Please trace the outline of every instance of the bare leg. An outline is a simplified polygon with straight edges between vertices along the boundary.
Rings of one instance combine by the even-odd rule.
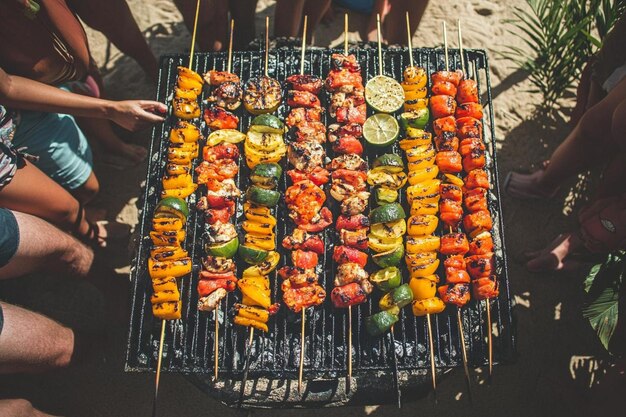
[[[12,181],[0,191],[0,206],[12,210],[37,216],[57,226],[66,231],[73,232],[80,236],[84,236],[88,233],[89,225],[85,218],[85,214],[79,202],[66,190],[47,176],[31,163],[27,162],[23,168],[18,169]]]
[[[144,147],[124,142],[113,130],[109,120],[103,119],[81,118],[77,117],[76,120],[78,125],[88,138],[97,141],[102,145],[104,149],[112,154],[118,155],[129,160],[132,164],[137,164],[143,161],[147,155],[147,151]]]
[[[307,39],[309,44],[313,44],[315,31],[317,27],[328,10],[331,4],[331,0],[306,0],[306,5],[305,3],[303,14],[308,16]]]
[[[611,134],[611,125],[614,112],[618,106],[626,97],[626,79],[624,79],[603,99],[587,111],[574,129],[554,152],[550,159],[550,163],[546,169],[529,175],[511,173],[508,184],[507,191],[511,196],[521,198],[535,198],[551,196],[565,180],[585,169],[593,166],[606,159],[608,154],[616,151],[609,148],[612,146],[609,139]]]
[[[365,33],[361,34],[361,38],[368,41],[377,41],[377,14],[380,14],[381,22],[383,22],[390,10],[390,0],[376,0]],[[383,30],[381,42],[386,42],[386,38]]]
[[[44,316],[7,303],[0,302],[4,317],[4,325],[0,339],[0,373],[7,373],[40,372],[68,366],[71,360],[74,349],[74,335],[73,331]]]
[[[18,224],[20,236],[18,250],[6,266],[0,268],[0,279],[6,279],[15,278],[36,272],[54,272],[82,278],[86,277],[91,267],[94,255],[92,250],[88,248],[71,236],[38,217],[18,212],[13,212]]]
[[[228,21],[227,23],[228,2],[223,0],[206,0],[201,2],[198,20],[197,33],[196,39],[197,51],[219,51],[223,49],[227,46],[227,41]],[[186,0],[173,0],[183,16],[186,25],[190,33],[193,33],[194,22],[196,9],[196,1]]]
[[[151,51],[135,20],[129,7],[125,0],[111,0],[107,1],[93,0],[66,0],[69,5],[87,25],[103,33],[120,51],[134,59],[139,64],[152,80],[156,82],[158,71],[158,65],[155,57]]]
[[[54,417],[54,416],[44,413],[39,410],[35,409],[29,401],[21,399],[8,399],[6,400],[0,400],[0,414],[4,417]]]
[[[389,0],[391,8],[384,24],[385,30],[385,38],[390,45],[396,44],[403,45],[407,44],[406,23],[405,13],[409,12],[411,34],[415,33],[428,4],[428,0]]]
[[[235,21],[234,42],[234,49],[245,49],[255,37],[255,16],[257,0],[238,0],[230,2],[230,10],[231,16]]]
[[[300,33],[300,28],[303,17],[303,12],[305,0],[277,0],[275,12],[275,24],[274,35],[277,37],[297,37]]]
[[[611,129],[611,137],[612,141],[619,149],[613,152],[610,160],[604,170],[602,175],[602,179],[599,185],[597,194],[599,198],[622,194],[626,192],[626,184],[624,180],[626,177],[626,99],[617,108],[613,114]]]

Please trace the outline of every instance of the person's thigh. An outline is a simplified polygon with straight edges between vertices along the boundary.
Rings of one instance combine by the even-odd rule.
[[[40,372],[69,365],[74,349],[74,334],[71,330],[44,316],[7,303],[0,302],[3,318],[3,326],[0,332],[0,373]]]
[[[592,140],[597,143],[597,141],[605,145],[613,146],[611,138],[611,132],[613,119],[613,115],[618,107],[626,98],[626,78],[624,78],[602,99],[596,104],[590,107],[583,115],[579,123],[579,125],[584,137],[588,140]]]
[[[43,271],[61,273],[79,277],[85,277],[90,270],[93,260],[93,252],[77,240],[71,236],[38,217],[18,212],[13,212],[19,229],[19,242],[17,250],[7,264],[0,268],[0,279],[8,279]]]
[[[21,119],[14,136],[13,143],[16,148],[25,147],[28,153],[36,156],[40,159],[36,164],[38,168],[63,187],[69,190],[74,190],[82,186],[92,173],[93,157],[91,149],[85,136],[72,116],[61,114],[24,111],[21,115]]]
[[[4,400],[0,400],[0,416],[5,417],[54,417],[50,415],[42,412],[33,407],[33,406],[29,401],[22,399],[6,399]]]

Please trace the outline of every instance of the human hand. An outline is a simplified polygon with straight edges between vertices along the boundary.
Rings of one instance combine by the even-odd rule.
[[[121,101],[113,102],[112,109],[109,118],[114,122],[127,130],[134,131],[140,130],[149,126],[152,124],[162,122],[165,118],[157,114],[165,115],[167,111],[167,107],[162,103],[154,101],[140,100],[125,100]]]

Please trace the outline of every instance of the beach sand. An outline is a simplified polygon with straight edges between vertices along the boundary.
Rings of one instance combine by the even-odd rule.
[[[493,385],[487,386],[484,369],[473,370],[474,406],[470,408],[466,396],[462,370],[458,369],[440,380],[439,405],[435,406],[431,398],[412,399],[410,392],[405,392],[403,410],[388,405],[323,410],[329,416],[439,415],[444,416],[576,416],[585,414],[584,404],[589,400],[589,373],[582,368],[593,368],[594,361],[606,359],[594,333],[580,314],[582,295],[580,274],[563,277],[530,274],[522,267],[521,254],[525,249],[541,247],[574,224],[571,212],[579,204],[577,196],[565,189],[556,199],[544,202],[519,202],[506,197],[502,200],[515,319],[518,356],[515,364],[496,367]],[[413,47],[442,45],[441,19],[448,21],[450,45],[456,47],[456,18],[462,18],[465,47],[486,49],[490,60],[494,102],[500,180],[512,169],[534,169],[540,161],[546,159],[568,131],[567,114],[557,113],[556,121],[534,111],[542,96],[527,91],[531,86],[526,74],[498,55],[510,44],[530,52],[520,40],[508,32],[505,20],[513,17],[513,7],[523,3],[518,1],[459,0],[455,2],[431,1],[413,41]],[[73,368],[41,377],[19,377],[2,383],[2,392],[25,396],[36,405],[54,414],[88,417],[150,416],[154,382],[153,374],[125,374],[123,370],[127,327],[128,250],[121,244],[96,266],[98,283],[107,290],[107,296],[119,297],[119,304],[110,309],[108,325],[109,342],[103,347],[105,360],[94,360]],[[92,53],[103,72],[108,96],[114,99],[155,98],[155,88],[134,61],[122,55],[99,33],[87,28]],[[129,4],[155,55],[188,52],[190,36],[172,2],[168,0],[130,0]],[[107,210],[108,218],[133,225],[137,222],[136,201],[146,170],[144,165],[122,170],[99,164],[95,167],[103,189],[95,205]],[[181,417],[206,415],[237,416],[241,414],[207,397],[179,375],[165,374],[161,380],[159,415]],[[342,19],[337,19],[318,28],[316,44],[322,46],[341,43]],[[261,33],[264,16],[273,15],[274,1],[260,0],[257,9],[257,33]],[[256,416],[315,416],[320,410],[297,411],[254,411]],[[351,40],[358,40],[357,27],[366,18],[352,14]],[[126,136],[143,145],[149,145],[149,131]]]

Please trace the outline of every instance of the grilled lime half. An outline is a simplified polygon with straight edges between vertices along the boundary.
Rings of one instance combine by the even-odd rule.
[[[394,79],[383,75],[379,75],[368,81],[365,87],[365,98],[368,104],[377,112],[392,113],[400,109],[404,105],[405,95],[402,86]]]
[[[400,129],[398,123],[394,117],[388,114],[378,113],[368,118],[363,125],[363,135],[365,139],[369,144],[382,147],[390,145],[394,143],[399,134]]]

